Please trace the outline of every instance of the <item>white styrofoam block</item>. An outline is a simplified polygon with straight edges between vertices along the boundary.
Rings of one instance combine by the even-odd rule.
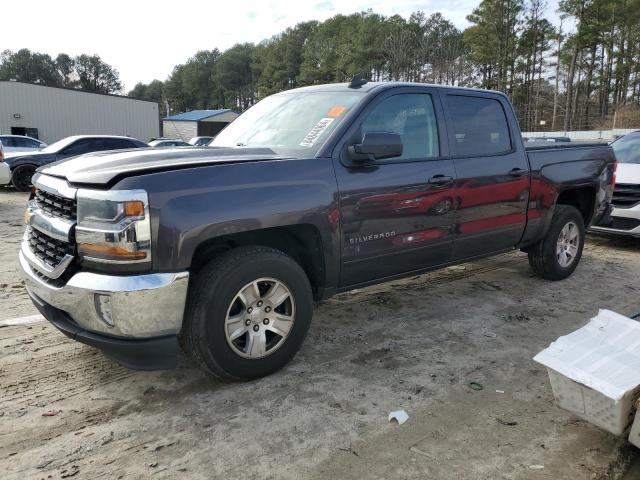
[[[547,367],[554,396],[559,406],[612,433],[619,435],[623,432],[632,420],[634,402],[640,393],[640,323],[611,311],[601,309],[599,313],[584,327],[568,335],[561,337],[536,356],[534,360]]]
[[[559,407],[570,412],[583,419],[615,435],[621,435],[626,429],[633,417],[633,403],[640,392],[640,387],[632,390],[620,400],[616,401],[590,388],[573,381],[551,369],[547,369],[554,396]]]

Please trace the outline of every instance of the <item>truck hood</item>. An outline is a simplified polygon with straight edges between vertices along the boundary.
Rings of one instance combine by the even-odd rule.
[[[616,183],[625,184],[640,184],[640,164],[622,163],[618,163],[616,175]]]
[[[158,149],[156,148],[123,150],[104,152],[96,152],[52,163],[38,170],[42,173],[63,178],[74,184],[107,185],[118,179],[133,175],[165,170],[180,169],[206,165],[279,159],[286,158],[275,154],[272,150],[264,148],[250,148],[179,147]]]

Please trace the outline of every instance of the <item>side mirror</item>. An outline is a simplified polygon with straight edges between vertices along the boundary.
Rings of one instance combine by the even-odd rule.
[[[361,144],[350,145],[348,148],[349,155],[354,162],[361,162],[396,157],[402,155],[403,147],[401,140],[400,135],[394,133],[380,132],[368,132],[364,134]]]

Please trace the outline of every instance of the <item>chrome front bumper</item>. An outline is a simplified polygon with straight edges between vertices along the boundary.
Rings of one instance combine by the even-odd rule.
[[[31,265],[23,251],[18,255],[28,293],[38,300],[65,312],[82,329],[111,336],[134,339],[176,335],[181,329],[186,301],[189,272],[131,275],[121,276],[100,274],[81,271],[75,274],[62,286],[54,286],[51,282],[41,279]]]
[[[613,228],[608,226],[596,225],[591,226],[589,230],[594,232],[607,233],[619,235],[624,235],[640,237],[640,224],[634,228],[628,229]],[[613,208],[610,217],[612,218],[637,220],[640,221],[640,203],[630,208]]]

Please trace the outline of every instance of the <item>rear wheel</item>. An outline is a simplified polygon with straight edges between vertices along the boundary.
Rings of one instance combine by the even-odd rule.
[[[571,275],[579,263],[583,249],[585,237],[585,228],[583,218],[579,210],[572,206],[566,205],[557,205],[548,231],[544,238],[530,249],[528,253],[530,265],[536,274],[550,280],[561,280]]]
[[[242,247],[229,251],[214,259],[198,273],[192,284],[181,340],[184,348],[207,371],[223,379],[244,380],[258,378],[275,372],[291,360],[302,344],[308,330],[312,315],[313,301],[310,284],[305,273],[298,263],[282,252],[264,247]]]
[[[34,165],[20,165],[15,168],[12,173],[11,181],[13,185],[17,190],[23,192],[27,192],[31,190],[32,184],[32,176],[34,175],[36,168]]]

